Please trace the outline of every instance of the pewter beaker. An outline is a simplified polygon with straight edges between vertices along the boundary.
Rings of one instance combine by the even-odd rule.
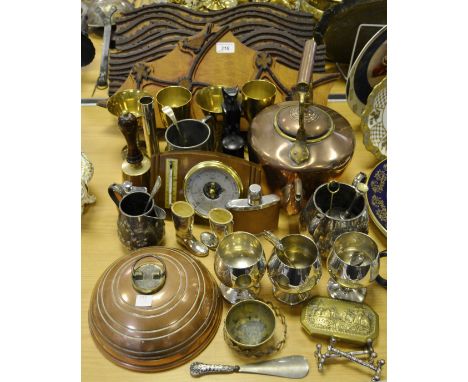
[[[130,182],[124,182],[123,185],[114,184],[108,187],[108,191],[111,198],[118,207],[119,213],[117,223],[118,236],[123,245],[132,250],[148,246],[159,245],[163,239],[165,234],[165,222],[166,212],[161,208],[155,205],[152,199],[149,206],[146,210],[144,210],[150,196],[146,191],[146,187],[133,187]]]
[[[304,210],[302,210],[299,219],[299,224],[301,233],[309,233],[317,245],[321,255],[325,258],[327,258],[334,241],[339,235],[345,232],[356,231],[367,233],[369,219],[365,201],[365,192],[368,190],[364,183],[368,177],[363,173],[359,173],[354,179],[352,185],[349,185],[334,181],[320,185],[309,200]],[[332,190],[331,184],[335,185]]]
[[[264,274],[266,269],[266,261],[262,246],[259,240],[253,235],[246,232],[238,231],[225,236],[223,240],[219,243],[215,256],[214,269],[217,276],[221,283],[220,289],[225,299],[232,304],[247,299],[256,298],[260,290],[260,281]]]
[[[319,251],[314,241],[304,235],[294,234],[283,237],[280,241],[284,249],[282,252],[274,248],[267,266],[269,277],[273,285],[273,293],[276,299],[284,303],[291,305],[296,305],[312,297],[311,291],[319,281],[322,275]]]

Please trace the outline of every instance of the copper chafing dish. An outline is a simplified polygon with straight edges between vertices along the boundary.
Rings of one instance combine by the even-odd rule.
[[[297,213],[316,187],[342,172],[351,159],[354,151],[355,143],[354,133],[350,124],[343,116],[328,107],[316,105],[312,105],[312,92],[310,88],[316,44],[314,40],[307,40],[304,50],[304,54],[299,71],[296,91],[299,101],[288,101],[273,105],[264,109],[253,119],[249,132],[249,143],[253,159],[264,166],[269,186],[280,196],[288,214]]]
[[[118,365],[132,370],[153,372],[173,368],[194,358],[208,345],[218,330],[222,313],[222,299],[213,277],[205,267],[183,250],[160,247],[145,247],[115,261],[104,273],[97,282],[92,295],[89,311],[89,325],[92,336],[97,346],[107,358]]]

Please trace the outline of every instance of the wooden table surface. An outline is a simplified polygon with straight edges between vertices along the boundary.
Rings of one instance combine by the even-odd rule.
[[[99,277],[111,263],[129,253],[121,244],[118,238],[116,229],[117,209],[107,193],[107,186],[114,182],[121,183],[121,161],[120,152],[125,143],[123,137],[118,128],[116,118],[105,109],[95,106],[81,106],[82,150],[89,158],[94,166],[94,176],[89,184],[89,191],[96,196],[96,203],[86,207],[82,220],[82,287],[82,322],[81,326],[82,346],[82,380],[86,382],[91,381],[108,382],[127,381],[190,381],[189,363],[165,372],[147,374],[130,371],[115,365],[106,359],[99,351],[91,338],[88,326],[88,309],[92,290]],[[271,358],[297,354],[305,356],[309,360],[310,370],[304,381],[341,382],[369,381],[373,372],[355,364],[341,361],[326,365],[323,373],[318,372],[313,354],[317,343],[326,344],[326,338],[310,338],[301,327],[300,316],[302,305],[291,308],[275,300],[271,291],[271,284],[266,274],[261,283],[260,298],[271,301],[279,308],[286,317],[288,332],[285,347]],[[331,108],[342,114],[352,125],[356,139],[356,149],[352,160],[338,180],[349,184],[359,171],[369,174],[377,162],[376,158],[366,150],[362,142],[362,134],[360,130],[360,118],[353,114],[345,102],[328,104]],[[379,357],[387,360],[387,292],[375,283],[369,287],[365,302],[377,312],[380,318],[379,336],[375,344],[375,349]],[[240,364],[250,362],[254,360],[237,355],[224,343],[222,322],[216,336],[203,352],[197,356],[196,360],[209,363]],[[81,69],[82,79],[81,98],[90,98],[99,69],[102,40],[94,35],[92,39],[97,51],[96,57],[90,65]],[[272,377],[249,374],[242,375],[208,376],[202,378],[207,381],[238,381],[241,377],[244,382],[253,381],[269,381]],[[278,230],[274,233],[281,237],[289,233],[298,233],[297,215],[289,217],[281,213]],[[181,248],[176,242],[172,220],[166,220],[165,246]],[[369,230],[370,236],[375,239],[380,250],[386,249],[386,239],[371,220]],[[326,286],[329,276],[324,266],[320,283],[314,289],[316,295],[327,296]],[[213,273],[213,251],[209,256],[199,260]],[[344,93],[344,82],[337,81],[332,89],[332,93]],[[261,239],[268,260],[272,247],[266,240]],[[386,258],[381,261],[381,274],[386,276]],[[206,227],[195,225],[194,232],[197,237]],[[106,91],[97,90],[93,97],[107,97]],[[223,318],[230,307],[224,302]],[[381,378],[386,379],[386,365]],[[275,378],[279,381],[285,379]]]

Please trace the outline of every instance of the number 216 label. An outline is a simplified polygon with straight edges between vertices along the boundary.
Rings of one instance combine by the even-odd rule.
[[[217,42],[216,45],[216,52],[219,53],[235,53],[235,43],[233,42]]]

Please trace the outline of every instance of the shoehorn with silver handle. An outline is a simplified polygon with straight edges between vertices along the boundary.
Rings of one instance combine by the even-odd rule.
[[[268,375],[294,379],[304,378],[308,374],[309,368],[307,360],[303,356],[296,355],[265,361],[240,366],[208,364],[197,362],[192,363],[190,367],[190,374],[194,377],[199,377],[204,375],[213,374],[247,373]]]

